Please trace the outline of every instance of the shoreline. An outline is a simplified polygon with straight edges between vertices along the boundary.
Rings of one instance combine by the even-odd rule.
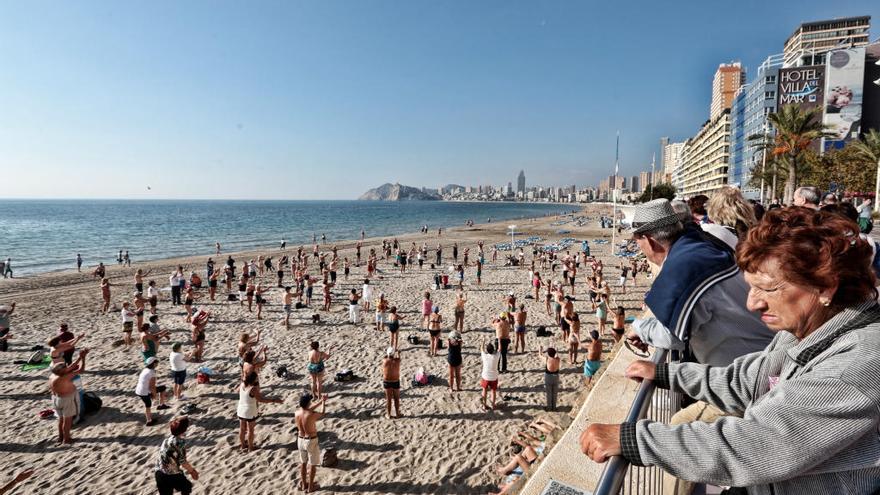
[[[202,252],[167,256],[147,257],[131,263],[133,268],[136,264],[153,264],[165,261],[200,257],[216,256],[214,249],[207,249]],[[357,203],[382,203],[382,201],[334,200],[180,200],[186,202],[199,202],[212,203],[216,201],[233,203],[254,202],[313,202],[318,203],[330,201]],[[16,275],[16,279],[32,278],[38,276],[65,273],[76,273],[75,260],[71,259],[71,268],[54,268],[46,270],[31,271],[27,270],[21,275]],[[220,255],[270,251],[280,249],[280,241],[273,244],[249,247],[245,249],[236,249],[232,251],[223,251]],[[533,221],[543,218],[560,216],[560,212],[549,212],[545,215],[539,216],[507,216],[496,219],[500,222],[519,221]],[[436,224],[428,230],[435,232],[437,228],[442,228],[446,232],[453,229],[468,228],[464,224],[467,219],[455,224]],[[393,233],[381,236],[365,237],[365,242],[371,239],[389,239],[408,235],[414,232],[404,231],[396,234]],[[336,241],[330,240],[320,245],[340,245],[344,243],[356,243],[358,239],[350,238],[344,238]],[[481,204],[499,203],[510,204],[514,202],[467,201],[439,201],[446,203],[468,203]],[[122,201],[136,203],[158,201],[178,202],[179,200],[141,200],[135,199],[125,200],[107,199],[106,201]],[[524,206],[532,204],[541,205],[574,205],[570,203],[545,203],[515,202]],[[295,248],[300,245],[311,247],[312,242],[302,242],[298,243],[288,240],[288,248]],[[115,262],[115,258],[110,258],[104,262],[108,270],[112,267],[121,267],[121,264]],[[76,200],[55,199],[51,200],[20,200],[25,202],[32,201],[51,201],[55,202],[74,201],[103,201],[105,200]],[[98,264],[83,263],[83,272],[93,270]],[[496,221],[495,217],[490,217],[492,222],[475,223],[473,227],[490,225]],[[17,257],[12,256],[14,273],[18,271]],[[566,214],[582,211],[581,207],[570,211]],[[0,279],[0,287],[9,279]],[[433,201],[419,201],[419,203],[433,203]],[[385,203],[407,203],[386,201]],[[0,201],[17,201],[1,199]],[[225,245],[221,240],[221,248]]]

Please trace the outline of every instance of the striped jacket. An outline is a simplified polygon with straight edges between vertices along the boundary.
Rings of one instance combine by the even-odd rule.
[[[658,365],[655,381],[657,387],[676,390],[716,406],[734,415],[720,418],[713,423],[700,422],[671,426],[646,420],[622,425],[620,437],[623,454],[632,464],[658,466],[679,478],[696,482],[746,487],[751,495],[872,494],[880,492],[880,325],[880,305],[872,300],[840,312],[800,342],[789,332],[779,332],[765,351],[742,356],[726,367],[714,367],[693,363]]]

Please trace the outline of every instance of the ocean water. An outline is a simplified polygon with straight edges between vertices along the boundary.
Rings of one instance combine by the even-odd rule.
[[[133,262],[182,256],[214,254],[216,242],[220,242],[224,253],[263,247],[276,249],[284,238],[289,248],[311,243],[313,234],[327,236],[327,242],[357,239],[363,227],[367,237],[388,236],[416,232],[426,224],[432,229],[460,226],[469,219],[479,222],[535,217],[572,211],[575,206],[532,203],[398,202],[322,201],[188,201],[92,200],[0,200],[0,259],[11,258],[15,276],[74,268],[76,254],[81,253],[85,266],[115,263],[118,250],[128,250]]]

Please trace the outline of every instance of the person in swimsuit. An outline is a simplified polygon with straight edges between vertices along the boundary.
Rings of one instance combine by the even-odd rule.
[[[80,352],[77,362],[69,366],[62,363],[55,364],[51,368],[51,375],[49,379],[49,387],[51,391],[53,407],[58,418],[59,444],[69,444],[73,442],[70,432],[74,417],[79,414],[79,393],[72,380],[86,369],[86,357],[89,351],[86,347]]]
[[[239,298],[240,306],[244,305],[246,298],[247,285],[248,277],[247,273],[246,268],[244,268],[238,280],[238,294]]]
[[[147,298],[150,305],[150,311],[152,315],[155,315],[157,311],[159,291],[154,280],[150,280],[148,284],[147,291]]]
[[[159,342],[161,338],[170,338],[170,333],[167,329],[155,334],[150,332],[152,326],[148,323],[144,323],[140,328],[140,339],[142,348],[141,351],[142,357],[145,363],[150,357],[154,357],[158,354]]]
[[[293,304],[293,295],[291,292],[291,286],[286,286],[282,295],[282,306],[284,315],[283,322],[285,328],[289,328],[289,322]]]
[[[360,304],[359,306],[360,295],[356,289],[352,288],[349,295],[349,322],[355,325],[359,324],[359,312]]]
[[[191,325],[191,335],[194,345],[194,349],[191,356],[193,362],[201,362],[206,339],[206,334],[205,330],[210,314],[208,311],[200,310],[194,314]]]
[[[561,364],[561,359],[554,348],[550,347],[545,351],[543,347],[540,347],[539,354],[544,360],[544,382],[546,401],[545,411],[555,411],[557,406],[557,397],[559,389],[559,372]]]
[[[388,309],[389,305],[388,301],[385,298],[385,293],[380,293],[378,299],[376,303],[376,327],[377,331],[384,331],[386,322],[386,313]]]
[[[475,263],[476,271],[476,285],[480,286],[481,284],[481,278],[483,262],[481,258],[478,258]],[[465,254],[465,259],[467,258],[467,254]]]
[[[262,308],[265,303],[265,299],[263,297],[263,287],[261,283],[258,283],[255,288],[254,295],[257,308],[257,313],[256,317],[258,321],[262,319]]]
[[[65,340],[63,335],[57,335],[49,339],[46,344],[50,349],[51,366],[58,364],[63,364],[70,365],[72,361],[72,354],[75,349],[75,345],[87,334],[84,333],[76,337]]]
[[[382,363],[383,386],[385,394],[386,404],[386,418],[391,419],[392,402],[395,410],[395,418],[399,418],[403,415],[400,412],[400,367],[401,359],[399,351],[393,347],[388,347]]]
[[[248,283],[246,287],[246,297],[248,309],[249,312],[252,312],[253,302],[254,297],[256,288],[256,286],[254,282],[254,278],[249,278]]]
[[[450,392],[457,391],[461,391],[462,339],[458,331],[454,330],[449,334],[448,345],[447,361],[449,369],[449,388]]]
[[[431,300],[431,296],[429,291],[425,291],[421,310],[422,318],[421,327],[423,330],[428,328],[431,316],[433,306],[433,302]]]
[[[130,346],[132,342],[131,335],[133,331],[136,316],[136,312],[130,310],[130,303],[127,301],[123,303],[123,307],[121,311],[121,317],[123,328],[123,341],[126,346]]]
[[[398,347],[398,332],[400,328],[400,320],[403,319],[397,312],[397,306],[392,306],[389,310],[389,316],[387,326],[389,332],[390,338],[390,346],[395,349],[399,348]]]
[[[459,264],[456,269],[458,281],[458,289],[463,291],[464,271],[463,265]]]
[[[518,311],[514,313],[513,318],[514,318],[515,342],[514,352],[525,352],[526,348],[525,342],[527,314],[524,304],[520,304]]]
[[[258,404],[263,403],[282,403],[282,399],[273,399],[262,397],[259,386],[258,375],[256,371],[250,371],[243,379],[239,387],[239,399],[237,407],[237,415],[239,419],[239,433],[240,449],[242,452],[249,451],[254,451],[257,447],[254,442],[254,434],[256,420],[259,415]]]
[[[551,308],[551,304],[553,300],[554,290],[552,281],[548,279],[548,280],[545,284],[545,306],[546,312],[548,316],[553,315]]]
[[[584,374],[587,384],[591,383],[593,377],[601,366],[602,343],[600,339],[599,331],[595,330],[590,331],[591,340],[588,349],[588,353],[587,360],[584,361]]]
[[[295,424],[298,437],[297,446],[300,457],[300,478],[299,489],[307,493],[317,490],[318,486],[314,481],[317,466],[321,464],[320,451],[318,440],[317,423],[325,414],[327,399],[326,394],[316,403],[312,402],[313,398],[311,394],[305,393],[299,400],[299,409],[295,414]]]
[[[534,289],[534,297],[537,302],[540,298],[540,290],[543,284],[540,273],[538,272],[534,272],[532,281],[532,285]]]
[[[186,312],[186,316],[185,321],[189,323],[192,321],[193,309],[192,310],[193,304],[195,299],[199,297],[194,293],[194,289],[191,284],[185,291],[185,295],[184,304]]]
[[[103,305],[102,308],[102,313],[106,314],[109,309],[111,299],[111,295],[110,288],[113,284],[111,284],[107,278],[102,278],[100,287],[102,292]]]
[[[349,260],[346,256],[343,260],[343,268],[344,280],[348,282],[350,271],[350,267],[351,265]]]
[[[455,320],[454,323],[453,328],[459,332],[463,333],[465,310],[465,304],[467,301],[463,292],[458,292],[455,304],[454,312],[454,316]]]
[[[329,349],[326,352],[319,350],[319,341],[313,341],[310,345],[309,359],[308,361],[307,370],[311,378],[311,387],[312,395],[317,396],[322,396],[322,384],[325,368],[325,360],[331,357]]]
[[[578,313],[574,312],[571,317],[566,317],[570,328],[567,344],[568,344],[569,364],[577,365],[577,359],[580,342],[579,332],[580,330],[580,322]]]
[[[623,336],[625,332],[625,327],[626,317],[624,307],[619,305],[616,310],[613,317],[612,334],[615,342],[620,341]]]
[[[441,331],[442,317],[439,312],[440,310],[439,306],[434,306],[429,319],[428,330],[430,338],[430,345],[429,356],[436,356],[436,352],[439,345],[439,339]]]

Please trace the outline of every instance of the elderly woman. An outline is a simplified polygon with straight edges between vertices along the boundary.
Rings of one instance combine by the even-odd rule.
[[[739,189],[729,186],[725,186],[714,193],[706,204],[706,209],[709,219],[714,223],[706,223],[701,225],[702,229],[720,239],[735,250],[738,240],[744,240],[748,230],[757,224],[754,207],[744,199]]]
[[[635,465],[658,466],[681,479],[704,483],[746,487],[747,493],[777,495],[822,493],[873,494],[880,490],[880,371],[877,357],[880,353],[880,310],[874,289],[876,280],[870,267],[871,247],[858,234],[858,225],[841,215],[794,207],[770,211],[737,248],[738,262],[750,287],[748,309],[760,312],[763,322],[777,334],[765,351],[744,355],[725,368],[689,363],[653,364],[642,360],[632,364],[625,374],[635,380],[653,380],[655,384],[712,404],[729,413],[710,424],[701,422],[670,426],[646,420],[624,425],[591,425],[581,436],[581,449],[597,463],[619,454]]]

